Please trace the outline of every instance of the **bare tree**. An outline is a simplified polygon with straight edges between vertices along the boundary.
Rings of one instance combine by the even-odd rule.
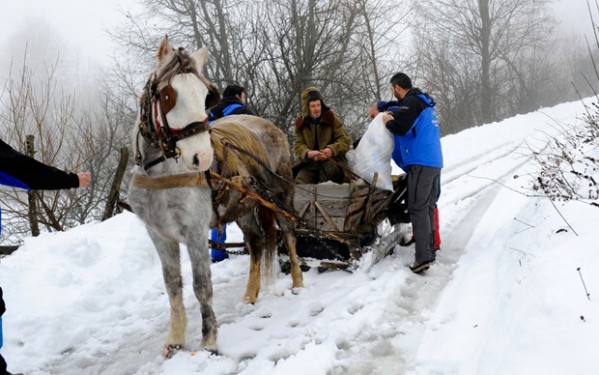
[[[343,117],[348,127],[361,126],[367,103],[381,96],[381,85],[398,63],[398,51],[405,47],[395,45],[394,40],[405,27],[398,24],[402,17],[395,17],[390,22],[385,14],[404,4],[383,0],[335,0],[317,1],[281,0],[250,2],[229,0],[196,1],[188,0],[144,0],[145,9],[141,15],[129,15],[131,23],[114,34],[124,45],[142,52],[132,52],[131,56],[137,57],[141,53],[150,57],[160,36],[165,34],[185,46],[198,47],[207,46],[211,54],[207,75],[221,88],[232,81],[245,86],[248,91],[248,102],[257,114],[271,119],[292,137],[294,120],[299,112],[300,93],[307,86],[316,85],[323,93],[327,102]],[[151,48],[147,48],[149,40],[153,40]],[[404,6],[400,14],[406,14]]]
[[[30,151],[35,150],[35,154],[31,156],[46,163],[58,166],[62,168],[72,162],[71,166],[77,168],[82,160],[75,155],[69,162],[64,151],[66,131],[66,124],[72,116],[73,110],[68,97],[62,97],[58,94],[51,73],[48,81],[39,86],[34,84],[31,70],[24,66],[18,81],[10,81],[7,87],[6,100],[2,102],[4,108],[0,115],[0,121],[4,130],[3,137],[24,153],[27,143]],[[56,192],[33,192],[29,197],[38,199],[25,199],[26,195],[16,189],[14,192],[5,194],[1,200],[6,212],[14,218],[26,217],[28,210],[29,202],[35,202],[39,206],[36,210],[30,211],[38,217],[30,218],[30,223],[38,223],[49,229],[63,230],[60,220],[64,215],[64,211],[55,208],[71,206],[75,202]],[[23,234],[23,224],[16,224],[20,228],[17,232]],[[40,233],[34,224],[32,228],[34,234]],[[49,98],[60,98],[57,102]],[[6,231],[15,233],[9,227]],[[35,145],[31,142],[35,139]]]
[[[36,201],[35,222],[39,223],[41,229],[48,231],[63,230],[100,217],[118,161],[120,148],[127,145],[132,117],[123,101],[110,92],[83,93],[78,95],[75,89],[67,94],[67,86],[59,80],[60,61],[57,57],[52,65],[43,69],[42,79],[37,78],[35,69],[29,66],[25,57],[17,77],[10,76],[0,97],[0,136],[18,150],[25,152],[25,145],[29,135],[33,136],[33,157],[45,163],[73,172],[84,170],[90,171],[93,176],[92,184],[85,190],[39,191],[30,192]],[[3,189],[0,198],[0,203],[9,222],[4,227],[9,242],[19,242],[22,237],[31,234],[27,215],[29,203],[25,192],[14,189]]]
[[[442,53],[444,65],[453,72],[451,79],[455,81],[459,76],[459,81],[467,84],[467,90],[476,94],[475,100],[470,103],[469,116],[476,124],[492,122],[519,110],[529,110],[536,105],[534,99],[531,105],[526,102],[530,100],[531,90],[544,78],[540,73],[544,55],[540,53],[551,36],[550,28],[552,20],[548,15],[548,5],[551,1],[537,0],[435,0],[417,6],[418,12],[416,39],[416,44],[424,61],[439,60],[434,54]],[[451,49],[448,53],[439,49],[427,50],[430,45],[426,40],[431,40]],[[434,75],[433,68],[421,63],[421,68],[427,71],[426,75]],[[439,85],[452,90],[452,83]],[[514,87],[519,88],[518,96],[514,98]],[[472,73],[470,66],[475,63],[476,71]],[[512,100],[518,101],[519,105],[514,108]]]

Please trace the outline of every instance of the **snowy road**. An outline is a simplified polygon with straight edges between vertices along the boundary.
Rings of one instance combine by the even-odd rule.
[[[212,266],[215,310],[219,324],[218,343],[221,355],[215,356],[198,350],[201,332],[199,307],[191,289],[190,267],[186,253],[181,257],[184,276],[184,299],[188,314],[187,347],[167,361],[160,354],[168,323],[168,307],[158,258],[142,225],[132,214],[122,214],[108,221],[79,227],[65,233],[48,234],[27,240],[24,246],[0,264],[0,283],[3,287],[8,310],[4,318],[5,345],[1,352],[9,361],[9,369],[33,375],[61,374],[144,375],[157,374],[332,375],[359,375],[484,373],[485,367],[469,359],[465,360],[483,371],[462,371],[458,365],[447,365],[447,357],[453,358],[452,344],[439,341],[443,332],[452,332],[446,325],[463,323],[450,308],[459,286],[469,281],[455,275],[467,273],[468,269],[463,269],[464,257],[479,257],[491,251],[492,242],[509,241],[511,233],[503,233],[523,207],[524,193],[529,193],[525,178],[513,179],[513,175],[525,176],[536,169],[530,160],[530,147],[543,148],[548,134],[560,131],[548,122],[571,121],[574,114],[558,106],[543,113],[538,112],[442,138],[446,167],[442,175],[442,193],[440,201],[442,248],[437,257],[438,261],[424,276],[412,274],[407,267],[413,260],[414,247],[396,247],[394,253],[372,266],[361,268],[352,273],[337,271],[320,274],[314,269],[304,274],[305,287],[296,294],[292,293],[290,276],[282,274],[274,275],[269,286],[265,286],[255,306],[241,303],[247,276],[248,256],[237,256]],[[529,254],[510,251],[517,261],[532,259]],[[233,242],[242,238],[234,226],[229,236]],[[484,352],[480,357],[495,365],[497,360]],[[496,335],[500,326],[477,331]],[[525,278],[516,272],[529,272],[523,268],[512,271],[520,280]],[[481,300],[493,297],[481,292],[475,296]],[[437,364],[428,364],[431,358],[437,358]],[[488,217],[497,218],[489,226]]]

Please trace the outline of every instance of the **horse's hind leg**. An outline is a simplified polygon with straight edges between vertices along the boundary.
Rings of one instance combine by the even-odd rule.
[[[206,236],[201,236],[189,242],[188,243],[188,251],[192,266],[193,280],[193,289],[196,297],[200,304],[202,319],[202,339],[201,348],[216,354],[218,351],[216,337],[217,339],[217,324],[212,305],[213,290],[211,278],[209,251],[207,247],[208,240]]]
[[[170,323],[169,332],[164,347],[163,354],[167,357],[171,357],[175,351],[181,348],[185,345],[185,332],[187,324],[187,320],[182,295],[182,283],[179,246],[178,242],[168,242],[161,239],[156,235],[149,231],[151,237],[154,243],[161,261],[162,267],[163,277],[170,305]]]
[[[285,242],[290,260],[291,270],[292,279],[294,288],[299,288],[303,287],[303,277],[301,269],[299,263],[296,246],[297,242],[297,238],[296,238],[293,224],[286,218],[279,214],[279,224],[283,233]]]
[[[250,268],[246,290],[244,297],[244,302],[252,304],[256,302],[261,286],[261,268],[262,254],[264,243],[258,234],[251,230],[243,230],[244,236],[249,249],[250,257]]]

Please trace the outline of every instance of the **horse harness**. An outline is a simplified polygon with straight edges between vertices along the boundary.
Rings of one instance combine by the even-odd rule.
[[[138,133],[152,146],[163,151],[161,156],[142,165],[142,157],[138,143],[136,143],[136,164],[142,166],[146,170],[170,158],[178,159],[180,155],[176,143],[181,140],[205,131],[209,131],[208,118],[202,121],[191,122],[182,129],[174,129],[169,126],[166,115],[176,106],[177,94],[170,82],[176,74],[190,73],[194,74],[208,86],[209,93],[206,99],[206,104],[211,106],[221,98],[216,88],[200,76],[184,49],[180,48],[175,51],[175,58],[163,69],[163,73],[159,75],[155,73],[151,75],[146,84],[140,100],[140,115]],[[165,86],[159,89],[159,85],[168,73],[170,75]],[[173,70],[174,65],[178,66]]]

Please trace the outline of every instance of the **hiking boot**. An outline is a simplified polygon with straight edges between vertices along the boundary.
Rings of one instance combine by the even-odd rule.
[[[420,274],[425,271],[429,269],[431,265],[435,262],[435,259],[432,260],[420,262],[413,262],[415,263],[409,266],[409,267],[412,272],[418,274]]]

